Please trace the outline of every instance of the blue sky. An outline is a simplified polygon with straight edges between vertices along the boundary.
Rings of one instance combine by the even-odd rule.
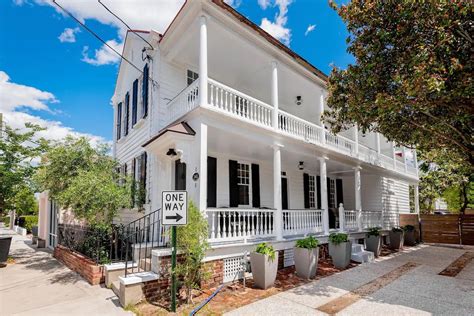
[[[50,127],[43,135],[54,140],[63,137],[68,133],[79,135],[85,134],[97,140],[108,141],[112,140],[112,110],[110,102],[118,69],[117,58],[85,30],[79,28],[75,21],[61,14],[46,0],[5,0],[0,2],[0,110],[9,124],[18,127],[26,120]],[[345,41],[347,34],[344,24],[333,10],[329,8],[326,0],[228,0],[236,9],[255,23],[261,26],[328,75],[332,64],[344,68],[354,60],[346,51]],[[102,0],[134,28],[147,29],[153,28],[162,32],[180,7],[180,1],[170,0]],[[106,40],[119,49],[123,40],[124,28],[94,0],[58,0]]]

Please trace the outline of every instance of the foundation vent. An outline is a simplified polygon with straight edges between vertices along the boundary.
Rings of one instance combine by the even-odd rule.
[[[223,281],[224,283],[233,281],[234,280],[238,280],[243,278],[244,272],[243,260],[243,256],[236,256],[238,257],[233,257],[224,259],[224,268],[223,275],[224,273]]]

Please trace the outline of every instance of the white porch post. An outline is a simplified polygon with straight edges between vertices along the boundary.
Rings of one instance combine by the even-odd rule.
[[[361,182],[360,167],[356,167],[354,170],[354,174],[355,184],[354,182],[355,190],[355,210],[357,215],[357,219],[358,229],[360,232],[362,229],[362,215],[361,194]]]
[[[320,159],[319,157],[320,167],[320,176],[321,198],[321,207],[323,211],[323,231],[325,235],[329,235],[329,216],[327,192],[327,176],[326,163],[327,157],[321,157]]]
[[[271,94],[271,98],[273,109],[273,116],[272,118],[274,130],[278,130],[279,126],[278,121],[279,102],[278,97],[278,65],[277,61],[272,61],[271,65],[272,67],[272,75]]]
[[[345,226],[344,228],[345,222],[345,216],[343,203],[340,203],[339,206],[338,210],[339,212],[339,230],[340,232],[344,232],[345,230]]]
[[[376,133],[376,149],[378,154],[380,155],[381,153],[380,138],[380,134],[378,133]]]
[[[320,105],[319,112],[320,110],[319,125],[320,125],[322,129],[321,130],[320,141],[323,145],[325,142],[325,130],[324,125],[322,120],[322,116],[324,112],[324,93],[323,89],[321,89],[320,102],[319,107]]]
[[[354,129],[354,134],[355,150],[355,154],[358,155],[359,151],[359,133],[358,126],[359,125],[355,124]]]
[[[200,102],[201,106],[208,104],[208,91],[207,86],[208,88],[208,65],[207,42],[207,18],[204,16],[200,16],[200,40],[199,63],[199,86]]]
[[[408,152],[406,148],[404,146],[403,149],[403,154],[404,166],[405,172],[406,174],[408,170],[407,161],[407,152]]]
[[[202,213],[205,213],[207,208],[207,167],[208,145],[208,126],[202,122],[200,125],[200,160],[199,165],[200,163],[199,171],[200,169],[199,184],[200,182],[199,189],[199,208]]]
[[[415,186],[414,184],[414,201],[415,213],[418,214],[420,213],[419,200],[419,187],[417,183]]]
[[[395,149],[396,145],[395,147],[395,142],[392,142],[392,153],[393,163],[393,167],[396,171],[396,154]]]
[[[283,240],[282,202],[281,176],[281,149],[282,145],[276,143],[273,147],[273,178],[274,190],[273,190],[275,214],[275,231],[277,240]]]
[[[418,178],[419,171],[418,168],[417,153],[415,148],[413,151],[414,166],[416,170],[416,174]]]

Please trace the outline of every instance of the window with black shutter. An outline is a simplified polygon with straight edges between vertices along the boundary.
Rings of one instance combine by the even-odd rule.
[[[131,183],[131,201],[132,207],[135,207],[136,205],[137,200],[136,197],[137,188],[136,179],[136,158],[134,158],[135,159],[132,159],[131,172],[131,176],[132,180]]]
[[[260,201],[260,190],[259,169],[259,165],[257,164],[252,164],[252,170],[251,168],[252,178],[252,203],[254,208],[257,208],[261,206]]]
[[[141,164],[140,165],[140,182],[141,190],[143,190],[143,195],[142,199],[144,203],[146,199],[146,187],[147,167],[147,154],[145,151],[140,157]]]
[[[317,204],[317,209],[321,209],[321,187],[320,176],[317,176],[316,179],[316,186]]]
[[[232,207],[238,207],[239,203],[238,182],[237,175],[237,171],[238,165],[237,161],[231,160],[229,160],[229,206]]]
[[[137,114],[138,96],[138,79],[137,79],[133,82],[132,99],[132,128],[137,122]]]
[[[146,64],[143,71],[142,91],[142,118],[146,118],[148,113],[148,100],[149,92],[148,94],[149,80],[149,68],[148,64]]]
[[[117,118],[116,125],[116,138],[118,141],[121,137],[122,118],[122,102],[120,102],[117,106],[117,115],[116,120]]]
[[[336,179],[336,207],[337,207],[342,203],[343,205],[343,184],[342,179]]]
[[[125,106],[124,131],[125,136],[127,136],[129,131],[129,123],[130,105],[129,103],[130,99],[128,91],[125,97]]]

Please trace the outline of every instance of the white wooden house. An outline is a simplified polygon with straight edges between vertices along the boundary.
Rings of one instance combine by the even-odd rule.
[[[131,175],[145,187],[144,212],[136,208],[122,212],[119,220],[125,223],[159,209],[163,190],[186,189],[189,197],[209,219],[209,239],[214,250],[209,253],[208,260],[237,256],[250,249],[260,240],[269,240],[279,249],[291,248],[296,237],[315,233],[323,242],[332,231],[347,231],[356,239],[367,227],[380,226],[387,228],[397,225],[399,213],[418,212],[417,194],[418,172],[415,152],[395,146],[382,135],[373,133],[363,134],[355,127],[334,136],[320,118],[326,108],[326,75],[220,0],[197,0],[186,2],[164,34],[140,31],[128,32],[123,53],[141,72],[125,61],[121,63],[113,98],[114,116],[114,155],[122,165],[122,171]],[[414,185],[414,209],[410,210],[409,185]],[[151,43],[151,48],[138,34]]]

